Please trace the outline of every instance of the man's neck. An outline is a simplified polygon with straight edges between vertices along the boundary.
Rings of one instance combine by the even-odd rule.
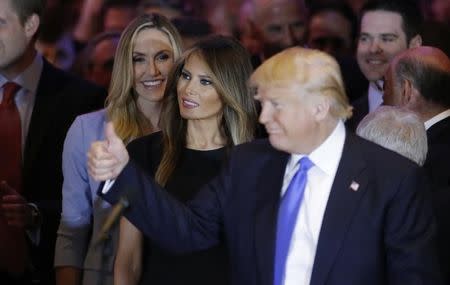
[[[435,106],[428,106],[417,111],[422,121],[425,122],[431,119],[437,115],[447,110],[448,108],[442,106],[438,106],[434,105]]]

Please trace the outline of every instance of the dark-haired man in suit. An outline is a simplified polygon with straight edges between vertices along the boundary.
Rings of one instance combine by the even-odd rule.
[[[61,186],[62,182],[61,157],[63,142],[67,131],[75,116],[102,107],[105,94],[103,90],[71,76],[53,67],[37,54],[34,46],[39,27],[44,4],[44,0],[0,0],[0,166],[0,284],[52,284],[54,277],[52,272],[55,240],[61,207]]]
[[[224,241],[229,249],[232,285],[273,285],[311,284],[316,285],[367,284],[441,284],[434,246],[435,230],[426,179],[421,168],[406,158],[356,136],[346,130],[343,121],[351,115],[351,108],[346,98],[338,64],[331,56],[316,50],[294,47],[283,51],[268,59],[255,71],[250,80],[256,91],[255,98],[261,102],[262,109],[259,121],[265,126],[270,138],[238,146],[233,149],[228,163],[219,176],[212,180],[186,207],[177,202],[129,159],[125,147],[109,125],[105,141],[94,143],[89,153],[89,172],[97,180],[116,178],[109,190],[111,183],[106,183],[102,190],[110,202],[115,202],[121,194],[132,197],[125,217],[155,242],[175,252],[184,252],[204,249]],[[134,194],[126,194],[129,188]]]
[[[388,105],[401,106],[416,113],[424,123],[427,132],[428,146],[428,152],[424,167],[431,180],[434,205],[437,217],[438,226],[439,253],[441,260],[441,267],[444,271],[448,282],[450,282],[450,247],[449,243],[450,235],[450,138],[450,60],[444,52],[436,48],[423,46],[405,51],[393,59],[385,76],[385,86],[384,103]]]
[[[358,64],[363,74],[369,82],[367,93],[352,102],[354,109],[352,118],[347,123],[351,130],[355,130],[359,122],[370,112],[374,110],[382,104],[383,88],[383,77],[392,58],[406,49],[416,47],[422,45],[422,39],[420,33],[421,17],[421,13],[412,2],[397,0],[380,0],[376,1],[369,1],[362,9],[360,21],[360,29],[356,55]]]

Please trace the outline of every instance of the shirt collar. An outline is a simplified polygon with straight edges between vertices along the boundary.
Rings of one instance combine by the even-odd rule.
[[[450,109],[448,109],[440,113],[428,120],[424,123],[425,125],[425,129],[427,130],[432,126],[442,120],[448,117],[450,117]]]
[[[370,82],[369,85],[368,95],[369,103],[369,112],[371,112],[378,108],[383,102],[383,89],[382,91],[383,85],[383,81],[377,81],[375,82]]]
[[[11,81],[19,84],[23,88],[33,93],[36,93],[39,82],[43,67],[43,59],[41,55],[37,54],[36,55],[32,63],[20,74],[15,78]],[[0,76],[0,87],[10,80],[1,75]]]
[[[328,175],[334,175],[339,163],[342,153],[346,135],[346,131],[343,123],[340,119],[337,125],[333,131],[323,143],[313,151],[311,153],[308,157],[317,167]],[[307,155],[301,154],[291,154],[291,157],[288,163],[288,169],[295,166],[300,159]]]

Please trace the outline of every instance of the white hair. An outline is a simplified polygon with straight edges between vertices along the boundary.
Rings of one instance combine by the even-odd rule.
[[[381,106],[373,112],[369,113],[360,123],[357,128],[356,133],[362,137],[400,154],[412,160],[422,166],[426,158],[428,149],[426,131],[423,123],[417,115],[403,108],[391,106]]]

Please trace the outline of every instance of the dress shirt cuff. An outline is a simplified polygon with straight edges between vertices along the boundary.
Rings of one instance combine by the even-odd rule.
[[[102,194],[106,194],[111,188],[114,184],[115,183],[115,179],[111,180],[109,180],[105,181],[104,185],[101,191]]]
[[[30,227],[26,229],[26,233],[33,245],[38,245],[40,242],[40,237],[42,221],[42,217],[37,206],[36,205],[32,203],[28,203],[28,207],[32,208],[32,219],[33,225]]]

